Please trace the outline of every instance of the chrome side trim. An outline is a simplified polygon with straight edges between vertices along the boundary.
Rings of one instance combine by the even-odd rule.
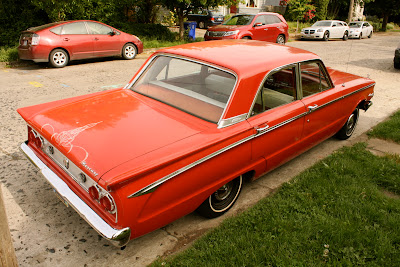
[[[157,188],[159,186],[165,182],[182,173],[210,159],[224,152],[237,146],[274,130],[287,124],[288,124],[313,112],[332,103],[366,89],[370,87],[375,85],[375,83],[370,85],[366,86],[344,96],[343,96],[317,107],[316,108],[302,113],[285,121],[270,127],[270,126],[259,129],[256,134],[251,135],[226,147],[219,150],[190,164],[158,180],[143,188],[128,196],[128,198],[138,197],[145,194],[154,192]],[[243,114],[247,117],[248,114]]]
[[[204,162],[228,150],[237,146],[254,138],[257,135],[249,135],[251,136],[245,138],[230,145],[215,152],[196,161],[162,178],[143,188],[128,196],[128,198],[136,197],[149,193],[154,192],[158,186],[159,186],[165,182],[178,175]]]
[[[220,129],[221,128],[227,127],[240,122],[246,119],[247,115],[247,113],[226,119],[221,120],[218,124],[218,128]]]
[[[25,142],[21,144],[20,149],[33,164],[38,167],[41,173],[59,195],[65,201],[72,207],[73,207],[78,214],[101,235],[115,245],[120,247],[124,246],[130,241],[131,229],[128,227],[121,229],[116,229],[112,227],[107,223],[94,211],[80,198],[70,189],[66,183],[41,161],[27,144]]]

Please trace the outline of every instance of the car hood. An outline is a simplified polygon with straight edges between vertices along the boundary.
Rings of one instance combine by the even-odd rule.
[[[17,110],[23,118],[66,156],[82,169],[83,163],[98,174],[98,178],[111,169],[127,161],[146,154],[198,133],[210,126],[202,124],[195,120],[196,124],[189,120],[187,114],[128,90],[119,89],[98,94],[80,100],[50,107],[43,103],[40,112],[36,106],[24,108]]]
[[[245,27],[249,25],[218,25],[209,28],[208,31],[229,31],[240,30],[240,29]]]

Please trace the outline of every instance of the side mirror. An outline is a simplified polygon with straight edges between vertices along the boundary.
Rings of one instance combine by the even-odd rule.
[[[112,31],[108,34],[111,36],[117,35],[116,34],[116,32],[114,31]]]
[[[258,27],[264,25],[260,22],[256,23],[255,23],[254,27]]]

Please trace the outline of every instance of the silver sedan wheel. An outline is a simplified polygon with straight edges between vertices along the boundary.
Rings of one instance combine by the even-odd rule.
[[[122,54],[125,59],[132,59],[136,57],[137,51],[135,46],[131,44],[126,44],[123,49],[123,53]]]

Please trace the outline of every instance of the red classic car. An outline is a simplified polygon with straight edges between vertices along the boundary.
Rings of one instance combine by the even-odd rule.
[[[22,150],[50,183],[59,197],[69,206],[73,207],[88,223],[104,237],[119,246],[125,246],[129,240],[150,232],[196,210],[202,215],[211,218],[223,214],[234,204],[241,190],[244,178],[253,180],[335,134],[339,139],[347,139],[352,135],[359,117],[359,109],[367,110],[371,103],[375,82],[369,79],[327,68],[318,56],[305,50],[260,41],[242,40],[224,40],[186,44],[160,50],[153,54],[126,87],[18,109],[28,125],[28,140],[21,145]]]
[[[49,62],[52,67],[63,67],[67,65],[70,60],[74,60],[98,57],[121,56],[125,59],[134,59],[138,53],[142,53],[143,49],[143,44],[139,38],[133,35],[120,31],[105,24],[96,21],[82,20],[76,21],[61,21],[30,28],[22,32],[18,48],[19,58],[25,60],[32,60],[35,62]]]

